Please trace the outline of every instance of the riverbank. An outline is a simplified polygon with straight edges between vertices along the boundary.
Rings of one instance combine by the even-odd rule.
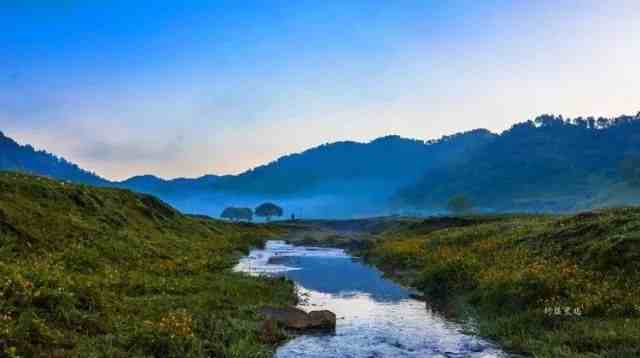
[[[17,357],[123,357],[147,356],[168,357],[271,357],[276,347],[285,337],[280,331],[264,336],[258,309],[263,306],[292,306],[297,300],[292,282],[282,279],[257,278],[232,272],[231,267],[252,247],[261,246],[264,239],[282,234],[282,229],[267,225],[233,224],[205,218],[185,216],[153,197],[124,190],[94,188],[14,173],[0,173],[0,356]]]
[[[382,270],[390,277],[423,293],[427,301],[460,320],[472,320],[479,334],[501,344],[505,349],[514,353],[542,357],[638,357],[640,351],[640,208],[626,208],[595,211],[572,216],[528,215],[473,216],[458,218],[436,218],[424,220],[405,218],[398,220],[374,219],[375,224],[359,222],[360,231],[351,223],[349,230],[335,230],[345,224],[317,221],[311,223],[310,235],[301,230],[289,241],[323,246],[328,245],[346,248]],[[375,226],[376,232],[366,231]],[[304,223],[290,224],[304,227]]]
[[[502,351],[493,344],[466,331],[463,326],[447,319],[435,311],[426,309],[424,302],[414,299],[409,290],[384,277],[381,272],[338,249],[287,245],[282,241],[269,241],[264,249],[254,250],[236,266],[238,270],[254,274],[265,273],[273,275],[285,275],[296,283],[301,299],[298,308],[304,311],[328,314],[335,325],[335,334],[315,334],[299,335],[279,348],[276,354],[277,358],[314,358],[395,357],[419,358],[428,357],[464,357],[468,358],[505,357]],[[299,324],[305,325],[310,317],[296,310],[270,310],[287,326],[297,329]]]
[[[447,228],[433,230],[429,221],[386,232],[365,251],[367,260],[398,279],[420,290],[431,300],[448,303],[448,310],[457,315],[474,317],[479,333],[498,342],[508,351],[540,357],[637,357],[640,353],[640,208],[595,211],[574,216],[513,216],[473,217]]]

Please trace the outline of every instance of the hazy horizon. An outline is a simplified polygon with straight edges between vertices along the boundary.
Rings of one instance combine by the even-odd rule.
[[[482,127],[498,133],[514,124],[547,113],[569,116],[613,116],[637,113],[636,93],[640,92],[640,73],[637,69],[640,43],[633,38],[640,30],[634,15],[640,10],[640,2],[622,0],[603,3],[598,1],[482,2],[411,1],[394,3],[376,3],[367,1],[310,3],[262,2],[243,4],[229,1],[180,3],[160,1],[149,4],[128,4],[119,0],[106,5],[89,5],[74,1],[52,4],[7,2],[0,6],[0,40],[5,55],[0,60],[0,130],[16,140],[58,154],[104,177],[119,180],[138,175],[150,174],[165,178],[196,177],[206,174],[236,174],[283,156],[330,142],[346,140],[366,142],[388,134],[425,140]]]

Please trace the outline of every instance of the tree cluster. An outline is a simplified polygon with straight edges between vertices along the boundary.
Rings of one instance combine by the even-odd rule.
[[[223,211],[220,218],[225,218],[234,221],[238,221],[245,220],[250,222],[253,218],[253,210],[249,208],[235,207],[226,207]]]
[[[229,207],[225,208],[221,214],[221,218],[228,219],[232,221],[242,221],[240,220],[252,221],[254,214],[256,216],[265,218],[268,221],[270,221],[272,217],[279,217],[283,215],[284,211],[281,207],[273,203],[268,202],[260,205],[255,209],[255,211],[250,208],[242,207]]]

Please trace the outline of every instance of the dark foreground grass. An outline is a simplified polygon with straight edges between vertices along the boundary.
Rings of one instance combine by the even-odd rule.
[[[256,310],[261,305],[288,305],[295,301],[292,283],[280,279],[258,279],[231,272],[236,259],[251,246],[260,245],[263,238],[278,233],[278,228],[253,225],[238,225],[183,215],[153,197],[122,190],[93,188],[13,173],[0,173],[0,356],[20,357],[127,357],[144,356],[167,357],[270,357],[274,346],[282,336],[276,332],[263,336]]]
[[[541,357],[640,357],[640,208],[624,208],[596,211],[569,217],[539,216],[507,216],[469,218],[452,227],[434,230],[429,220],[386,233],[365,252],[370,261],[424,292],[433,301],[455,303],[454,311],[474,315],[480,333],[496,340],[511,352]]]

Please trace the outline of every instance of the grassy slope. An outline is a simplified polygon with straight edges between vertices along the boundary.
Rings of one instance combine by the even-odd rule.
[[[509,350],[539,357],[637,357],[640,353],[640,208],[602,210],[570,217],[536,216],[474,217],[472,225],[457,226],[431,231],[429,221],[388,232],[366,252],[372,262],[424,292],[431,299],[455,303],[453,312],[476,315],[480,333],[497,340]]]
[[[271,355],[274,337],[261,337],[255,309],[262,304],[284,305],[292,303],[295,298],[292,285],[287,281],[250,278],[229,271],[239,254],[278,230],[264,226],[236,225],[182,215],[155,198],[122,190],[93,188],[13,173],[0,173],[0,357],[4,348],[9,355],[32,356],[72,356],[87,357],[162,356],[265,357]]]

